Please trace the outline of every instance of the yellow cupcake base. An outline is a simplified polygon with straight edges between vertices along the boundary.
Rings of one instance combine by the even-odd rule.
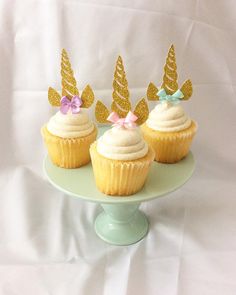
[[[187,129],[177,132],[162,132],[154,130],[148,127],[146,123],[141,126],[141,130],[144,138],[149,145],[154,149],[155,153],[155,161],[163,163],[176,163],[182,159],[188,154],[193,138],[196,133],[197,129],[196,123],[193,120],[191,124]]]
[[[96,142],[91,145],[90,149],[91,159],[93,167],[93,171],[96,183],[97,188],[102,192],[107,195],[118,196],[126,196],[134,194],[140,190],[143,186],[147,177],[149,169],[151,164],[154,159],[154,151],[150,147],[146,156],[137,160],[125,161],[109,159],[104,157],[97,152],[97,144]]]
[[[64,168],[78,168],[90,162],[90,158],[89,149],[90,145],[96,140],[97,133],[97,129],[94,125],[94,130],[88,135],[84,137],[78,138],[62,138],[54,135],[50,133],[47,128],[45,124],[41,129],[41,133],[48,151],[49,156],[53,163],[57,166]]]

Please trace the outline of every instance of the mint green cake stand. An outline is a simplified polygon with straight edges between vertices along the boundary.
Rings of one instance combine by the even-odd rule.
[[[50,183],[58,189],[68,195],[87,201],[95,202],[101,204],[103,212],[98,215],[95,221],[95,230],[98,236],[105,241],[111,244],[120,245],[129,245],[137,242],[143,238],[148,232],[148,221],[144,213],[139,210],[140,202],[146,202],[165,195],[181,187],[191,176],[194,170],[194,159],[191,151],[186,158],[175,164],[162,164],[155,162],[152,165],[147,180],[143,189],[134,195],[126,197],[110,196],[105,195],[99,191],[96,187],[91,164],[85,166],[78,169],[66,169],[55,166],[47,156],[44,161],[44,171]],[[100,134],[104,132],[105,128],[100,128]]]

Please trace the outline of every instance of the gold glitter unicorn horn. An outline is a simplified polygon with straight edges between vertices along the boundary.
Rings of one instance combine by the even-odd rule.
[[[117,113],[120,118],[125,118],[129,111],[131,111],[131,103],[129,99],[129,94],[128,85],[122,59],[119,55],[117,60],[115,70],[113,84],[113,95],[112,93],[113,100],[111,106],[111,110]],[[139,125],[143,124],[147,120],[149,111],[147,103],[145,98],[141,98],[136,105],[134,109],[134,113],[139,119],[135,122]],[[107,118],[110,112],[106,106],[102,102],[98,100],[96,104],[95,111],[96,120],[100,123],[107,123]]]
[[[171,95],[176,91],[178,90],[178,86],[177,79],[178,78],[177,71],[177,67],[176,62],[174,45],[172,44],[168,52],[164,69],[163,84],[162,82],[161,88],[164,88],[167,93],[167,94]]]
[[[62,50],[61,59],[61,75],[62,81],[61,79],[62,91],[62,96],[66,96],[69,98],[71,98],[76,95],[79,95],[79,92],[76,86],[76,81],[74,77],[74,75],[69,59],[68,55],[65,49]]]
[[[112,111],[115,111],[119,116],[124,118],[131,109],[131,103],[129,99],[129,94],[128,85],[122,59],[120,55],[117,60],[115,70],[113,84],[113,92],[112,97],[113,95],[113,101],[111,107]]]
[[[163,88],[166,90],[167,94],[171,94],[172,95],[178,88],[177,78],[178,78],[176,61],[174,45],[172,44],[169,50],[165,65],[164,70],[163,82],[161,88]],[[184,96],[182,99],[184,100],[188,100],[191,96],[193,91],[192,86],[192,82],[188,78],[183,84],[180,90],[181,90]]]
[[[165,65],[164,66],[164,70],[163,81],[161,87],[162,88],[164,88],[167,94],[172,95],[178,88],[177,77],[178,79],[177,71],[177,67],[176,62],[174,45],[172,44],[168,52]],[[147,92],[147,98],[152,101],[159,100],[159,98],[157,95],[158,89],[155,85],[155,84],[151,82],[148,87]]]
[[[162,83],[161,88],[164,88],[167,94],[171,95],[176,91],[178,90],[178,86],[177,79],[178,79],[177,68],[176,62],[174,45],[171,45],[170,49],[169,49],[164,68],[163,82]],[[193,91],[192,88],[192,84],[191,80],[187,79],[183,84],[180,90],[181,90],[184,96],[182,99],[184,100],[188,100],[191,96]],[[158,89],[155,85],[155,84],[151,82],[148,87],[147,92],[147,96],[148,100],[159,100],[159,98],[157,95]]]
[[[69,59],[68,55],[65,49],[63,49],[61,55],[61,75],[62,81],[61,79],[62,89],[62,95],[59,94],[56,90],[51,87],[49,87],[48,92],[48,99],[51,105],[53,106],[57,106],[57,107],[61,105],[61,97],[66,96],[70,99],[74,96],[80,94],[76,85],[76,81],[74,75]],[[88,84],[83,91],[81,96],[82,102],[82,107],[84,108],[88,108],[93,104],[94,100],[94,94],[92,88]]]

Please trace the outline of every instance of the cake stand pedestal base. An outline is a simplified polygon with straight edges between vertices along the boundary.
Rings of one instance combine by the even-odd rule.
[[[101,204],[104,210],[103,212],[98,215],[95,221],[95,230],[98,236],[105,241],[111,244],[118,245],[129,245],[137,242],[143,238],[147,234],[148,230],[148,222],[146,216],[138,209],[141,203],[136,203],[132,204]]]

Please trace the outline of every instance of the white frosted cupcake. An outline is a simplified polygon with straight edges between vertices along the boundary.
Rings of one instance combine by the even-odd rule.
[[[59,110],[55,115],[51,117],[48,123],[42,127],[41,132],[48,150],[48,153],[51,159],[54,164],[60,167],[67,168],[77,168],[86,164],[90,161],[90,157],[89,150],[90,144],[95,141],[97,133],[97,129],[94,123],[90,120],[86,109],[81,107],[78,113],[73,113],[70,111],[64,114]]]
[[[89,146],[96,139],[97,129],[94,123],[90,120],[86,109],[92,105],[94,100],[94,94],[91,87],[87,85],[80,96],[73,70],[67,53],[63,48],[61,56],[61,84],[62,88],[61,95],[56,90],[51,87],[48,90],[48,99],[51,105],[55,107],[59,107],[60,111],[55,114],[41,129],[42,136],[47,147],[49,156],[54,164],[60,167],[67,168],[77,168],[86,164],[90,161]]]
[[[196,132],[197,128],[196,124],[185,112],[181,104],[173,104],[167,101],[157,104],[156,106],[150,113],[148,119],[145,124],[141,127],[143,134],[144,138],[153,148],[155,152],[155,160],[159,162],[168,163],[173,163],[178,161],[185,157],[188,153],[191,145],[192,140]]]
[[[149,169],[150,165],[154,158],[154,152],[143,139],[142,135],[139,129],[133,125],[125,122],[125,119],[119,119],[120,122],[117,121],[114,127],[105,132],[98,140],[91,145],[90,150],[91,157],[96,184],[99,190],[108,195],[115,195],[124,196],[134,194],[142,188],[145,182]],[[131,112],[130,113],[132,118],[134,116]],[[114,113],[111,114],[113,117]]]
[[[164,73],[161,86],[159,90],[153,83],[150,83],[147,92],[148,100],[155,100],[160,102],[156,106],[150,113],[146,123],[142,125],[141,129],[145,139],[153,148],[155,152],[155,160],[164,163],[174,163],[179,161],[185,157],[188,154],[192,141],[197,129],[196,123],[187,115],[182,106],[182,101],[187,101],[191,97],[193,92],[191,79],[189,79],[184,82],[180,88],[178,84],[178,76],[174,45],[170,46],[164,67]]]

